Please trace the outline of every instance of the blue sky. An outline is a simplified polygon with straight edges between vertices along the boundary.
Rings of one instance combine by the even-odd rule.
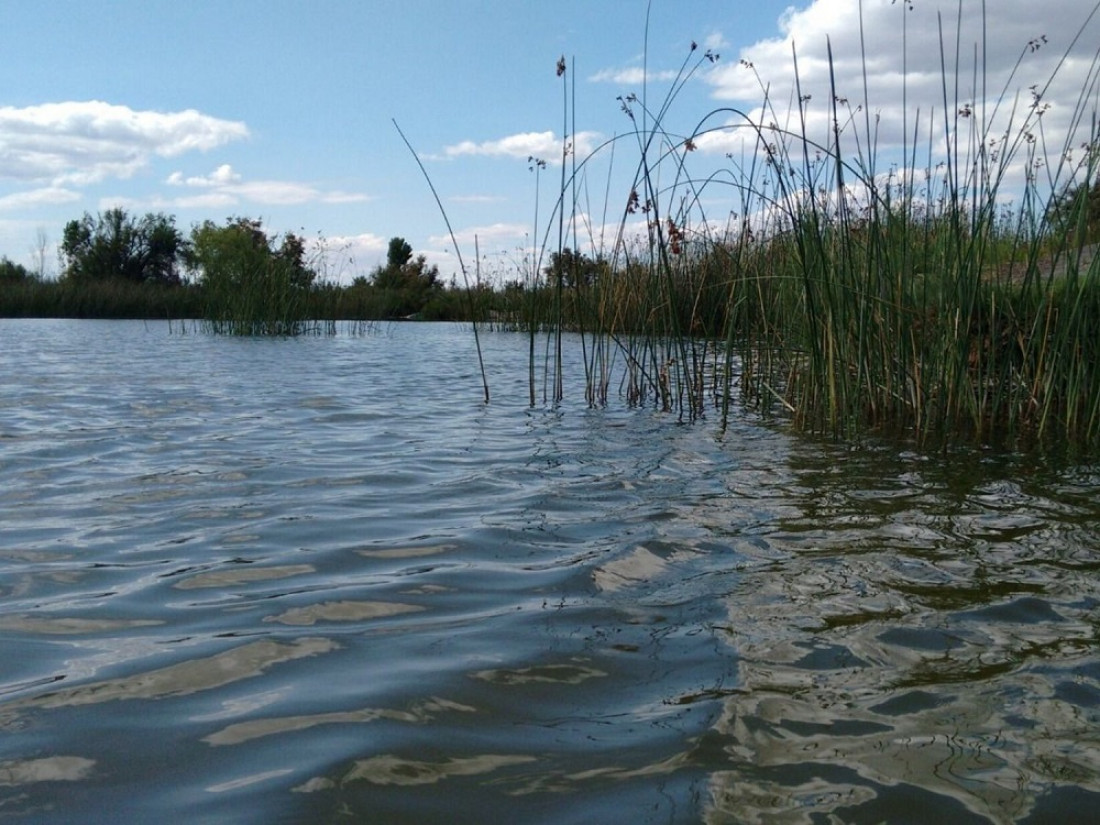
[[[906,48],[906,109],[926,116],[943,105],[938,42],[942,17],[952,55],[957,27],[963,58],[958,99],[979,104],[972,73],[974,49],[980,50],[989,99],[1021,90],[1024,109],[1032,83],[1044,87],[1044,135],[1052,146],[1065,141],[1083,90],[1089,112],[1097,105],[1095,46],[1100,40],[1100,19],[1093,18],[1049,89],[1044,86],[1092,9],[1091,0],[1002,0],[990,4],[983,47],[980,2],[930,0],[864,0],[862,18],[856,0],[779,1],[652,0],[646,41],[647,3],[633,0],[560,0],[556,2],[400,0],[120,0],[93,2],[0,0],[0,254],[27,265],[57,272],[56,247],[66,221],[114,206],[173,215],[185,231],[196,222],[239,216],[261,218],[272,232],[292,231],[327,239],[329,275],[346,281],[378,264],[392,235],[401,235],[449,274],[456,269],[442,218],[420,173],[392,123],[396,120],[427,166],[468,260],[473,258],[474,236],[491,269],[507,269],[535,242],[536,199],[543,231],[558,177],[563,131],[563,82],[554,67],[565,56],[578,157],[632,127],[617,98],[645,89],[650,102],[661,100],[685,59],[694,70],[662,124],[686,136],[707,113],[725,106],[759,114],[763,81],[778,108],[792,99],[791,40],[796,44],[804,93],[828,99],[826,36],[832,41],[837,90],[862,101],[866,66],[870,108],[881,120],[878,140],[884,153],[900,143],[903,18]],[[592,226],[602,223],[605,200],[620,212],[628,190],[606,193],[606,174],[594,163],[586,203]],[[736,148],[729,135],[714,133],[701,142],[692,163],[718,169]],[[607,162],[628,173],[635,161],[621,142]],[[549,162],[537,177],[528,159],[533,154]]]

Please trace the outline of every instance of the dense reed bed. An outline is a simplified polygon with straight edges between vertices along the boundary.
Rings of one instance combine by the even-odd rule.
[[[39,318],[124,319],[167,320],[202,318],[204,302],[202,291],[193,285],[172,285],[153,283],[137,283],[120,279],[87,283],[59,280],[27,279],[0,284],[0,318],[32,317]]]
[[[865,77],[859,98],[835,85],[832,50],[827,53],[827,94],[809,95],[793,48],[794,86],[782,97],[743,60],[741,68],[757,78],[761,99],[754,109],[716,108],[679,130],[671,125],[679,92],[719,56],[692,48],[662,97],[630,95],[618,99],[629,128],[581,158],[572,149],[576,133],[573,72],[561,59],[563,143],[555,208],[534,223],[535,246],[518,271],[485,278],[462,270],[463,286],[445,286],[405,261],[387,276],[338,286],[305,264],[302,243],[277,245],[253,220],[201,227],[194,240],[201,281],[171,286],[23,281],[0,290],[0,316],[197,318],[213,333],[280,336],[334,331],[336,321],[406,318],[473,321],[528,333],[528,399],[561,400],[564,333],[580,334],[588,403],[602,405],[617,391],[631,404],[654,405],[688,419],[711,414],[726,420],[736,400],[761,413],[785,416],[806,431],[855,441],[870,432],[903,432],[923,442],[971,441],[1012,445],[1036,441],[1100,443],[1100,269],[1094,254],[1100,235],[1100,51],[1091,56],[1073,107],[1056,131],[1044,128],[1047,90],[1100,15],[1094,5],[1049,77],[1027,77],[1027,55],[1049,47],[1042,36],[1023,44],[1015,69],[999,91],[988,91],[980,41],[970,51],[942,19],[939,55],[922,55],[939,73],[943,100],[927,112],[902,106],[901,141],[886,142]],[[595,218],[589,196],[602,167],[608,168],[602,221]],[[901,8],[901,78],[916,70],[904,46],[905,8]],[[546,161],[530,159],[537,183],[550,174]],[[715,163],[714,146],[739,146]]]
[[[1049,146],[1043,127],[1045,78],[1021,96],[1012,85],[978,103],[958,98],[959,74],[984,86],[980,60],[969,67],[949,35],[941,35],[942,109],[911,114],[903,147],[879,150],[873,100],[849,102],[835,86],[817,112],[797,73],[789,110],[778,106],[762,79],[760,117],[733,108],[711,111],[687,134],[665,126],[678,91],[714,55],[692,53],[656,108],[634,95],[619,101],[633,128],[581,159],[569,154],[571,90],[562,61],[565,145],[558,207],[540,233],[544,240],[504,318],[530,333],[530,397],[560,398],[561,332],[569,329],[583,336],[589,401],[603,404],[618,373],[629,401],[656,405],[687,418],[716,413],[724,418],[737,396],[762,412],[779,413],[807,431],[855,440],[872,431],[908,432],[924,442],[963,439],[1006,444],[1054,438],[1095,445],[1100,436],[1100,271],[1091,252],[1100,235],[1100,131],[1097,118],[1098,64],[1094,57],[1063,145]],[[583,208],[588,172],[600,155],[622,151],[625,144],[636,148],[633,183],[623,196],[616,240],[602,243]],[[715,136],[742,138],[745,150],[700,175],[697,151]],[[716,222],[704,206],[720,198],[736,206],[730,216]],[[1043,43],[1038,39],[1024,46],[1018,66]]]
[[[256,273],[255,279],[246,277],[235,283],[207,285],[204,291],[205,305],[203,318],[210,331],[216,334],[252,336],[272,335],[277,336],[293,336],[305,332],[310,323],[302,291],[294,289],[285,277],[281,278],[275,273]]]
[[[201,283],[168,284],[135,282],[118,279],[83,281],[30,278],[0,282],[0,318],[144,319],[149,320],[195,321],[206,325],[209,332],[244,335],[292,335],[333,329],[339,321],[360,328],[365,324],[408,316],[407,303],[400,291],[380,289],[368,284],[342,284],[329,281],[314,284],[307,290],[288,291],[268,293],[264,285],[251,290],[225,289],[224,294]],[[472,298],[460,289],[445,289],[414,314],[422,320],[470,321],[473,316],[487,318],[493,306],[504,299],[487,289],[475,290]]]

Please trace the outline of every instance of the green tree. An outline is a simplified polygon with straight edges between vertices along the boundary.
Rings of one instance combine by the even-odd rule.
[[[387,267],[391,268],[398,269],[405,265],[412,259],[413,253],[412,247],[402,237],[394,237],[389,241],[387,256]]]
[[[259,221],[246,218],[230,218],[223,227],[209,221],[193,228],[187,263],[189,269],[195,273],[206,297],[207,317],[217,331],[247,334],[296,334],[305,321],[306,295],[315,281],[315,274],[305,261],[305,243],[299,236],[289,233],[281,237],[269,237]]]
[[[229,219],[223,227],[209,220],[193,228],[186,261],[188,268],[197,275],[202,283],[209,285],[222,281],[239,287],[253,278],[283,278],[295,289],[309,289],[317,276],[306,260],[305,241],[295,233],[287,233],[280,237],[269,237],[260,220],[238,217]]]
[[[23,265],[15,263],[6,257],[0,258],[0,283],[23,283],[38,279]]]
[[[302,237],[293,233],[286,233],[282,237],[276,256],[289,267],[289,276],[294,287],[302,289],[308,289],[314,285],[316,278],[316,272],[308,263],[306,257],[305,243]],[[269,244],[269,249],[273,245]]]
[[[601,259],[593,258],[566,247],[560,252],[552,252],[550,264],[544,270],[551,284],[555,284],[560,276],[564,287],[593,286],[608,269],[607,263]]]
[[[74,220],[65,225],[60,249],[63,262],[63,277],[78,282],[100,281],[116,279],[139,283],[150,282],[175,285],[180,283],[179,264],[187,244],[170,216],[150,213],[139,219],[132,217],[123,209],[115,208],[94,216],[86,212],[81,220]]]
[[[389,243],[386,264],[375,269],[370,280],[374,288],[383,294],[384,313],[391,317],[402,317],[423,312],[433,300],[438,298],[443,289],[437,265],[428,265],[425,255],[413,256],[413,249],[403,238],[393,237]]]

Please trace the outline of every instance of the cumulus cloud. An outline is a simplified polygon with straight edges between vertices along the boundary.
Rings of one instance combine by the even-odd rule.
[[[307,250],[312,264],[325,281],[349,285],[356,276],[364,275],[385,259],[388,248],[388,239],[370,232],[350,235],[318,236],[307,240]]]
[[[467,156],[507,157],[525,160],[532,158],[538,158],[550,163],[560,163],[563,153],[562,140],[552,130],[541,132],[524,132],[498,139],[481,142],[466,141],[444,148],[444,156],[448,158]],[[571,137],[573,147],[579,157],[585,157],[593,151],[601,137],[599,133],[590,131],[582,131]]]
[[[715,31],[705,36],[700,42],[692,42],[692,50],[687,57],[687,61],[679,68],[658,70],[637,65],[602,69],[590,75],[588,81],[594,83],[608,83],[621,86],[636,87],[646,84],[665,84],[692,75],[700,68],[705,66],[704,58],[718,60],[720,50],[727,48],[729,44],[721,32]],[[639,63],[644,59],[640,56],[633,59],[631,63]]]
[[[476,241],[479,246],[485,249],[498,248],[506,245],[510,242],[522,242],[531,232],[530,224],[499,222],[494,224],[477,226],[456,230],[455,238],[462,249],[473,249]],[[452,245],[451,235],[437,235],[429,238],[429,244],[449,249]]]
[[[261,205],[295,205],[307,203],[339,204],[365,201],[369,199],[367,195],[336,190],[324,190],[309,184],[289,181],[267,180],[247,181],[228,164],[223,164],[208,175],[186,176],[181,172],[174,172],[164,181],[171,186],[203,190],[200,195],[182,197],[167,200],[164,205],[179,207],[234,206],[243,201]]]
[[[715,51],[728,48],[730,44],[725,38],[721,32],[713,32],[703,39],[702,47],[707,50]]]
[[[60,187],[44,187],[0,197],[0,211],[11,211],[32,209],[36,207],[62,204],[74,202],[80,200],[80,194],[73,190]]]
[[[1087,21],[1088,9],[1077,0],[1000,0],[982,20],[982,4],[944,0],[862,3],[862,16],[858,0],[816,0],[803,9],[789,8],[779,20],[780,36],[754,43],[705,74],[715,99],[741,108],[755,123],[799,128],[798,95],[802,95],[807,125],[813,139],[827,139],[832,123],[831,105],[835,95],[840,99],[839,117],[842,122],[851,117],[865,132],[868,117],[877,148],[898,146],[918,128],[928,135],[931,117],[942,135],[945,112],[953,121],[961,109],[989,128],[989,136],[1023,128],[1027,117],[1033,129],[1041,110],[1043,132],[1056,155],[1069,137],[1083,92],[1088,113],[1097,105],[1097,64],[1094,51],[1100,32],[1100,18]],[[696,142],[701,150],[735,152],[743,145],[743,134],[711,134]],[[947,92],[941,70],[941,28]],[[768,107],[762,106],[767,88]]]
[[[103,197],[98,200],[97,207],[100,211],[116,208],[120,208],[129,211],[161,211],[170,212],[182,209],[213,210],[218,211],[232,211],[239,203],[239,198],[219,192],[209,192],[200,194],[170,198],[159,195],[138,198],[113,195]]]
[[[240,180],[241,176],[233,170],[231,166],[224,163],[208,176],[196,176],[184,177],[182,173],[177,171],[171,174],[166,181],[169,185],[208,188],[206,187],[229,186]]]
[[[247,138],[249,133],[245,123],[218,119],[196,111],[162,112],[133,109],[100,101],[44,103],[20,108],[8,106],[0,107],[0,178],[24,182],[45,182],[57,187],[86,185],[111,178],[130,178],[155,156],[170,158],[194,151],[207,151],[230,142]]]
[[[477,247],[483,255],[497,255],[514,256],[518,253],[550,254],[547,249],[541,249],[543,242],[556,244],[556,232],[552,238],[533,237],[531,223],[502,221],[490,224],[480,224],[456,229],[455,237],[465,257]],[[627,236],[631,236],[639,226],[643,231],[647,224],[644,218],[637,221],[637,227],[629,221],[622,225],[617,221],[602,223],[586,212],[580,210],[575,216],[577,231],[576,243],[579,248],[591,253],[594,248],[604,252],[614,243],[622,227]],[[428,237],[428,245],[453,251],[452,238],[448,233]],[[574,236],[571,230],[570,239]]]
[[[337,250],[346,251],[349,257],[355,258],[364,257],[372,258],[379,253],[385,253],[388,248],[388,239],[373,233],[362,233],[353,235],[340,235],[324,238],[324,245],[327,250]]]

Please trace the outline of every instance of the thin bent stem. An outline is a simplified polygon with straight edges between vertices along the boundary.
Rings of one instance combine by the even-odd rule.
[[[480,372],[483,384],[484,401],[487,405],[490,400],[490,392],[479,338],[476,313],[474,309],[473,295],[470,286],[466,266],[463,260],[460,247],[444,207],[436,189],[419,156],[395,120],[392,119],[395,128],[416,162],[436,202],[446,226],[458,259],[466,293],[469,297],[471,312],[471,322],[475,340]]]

